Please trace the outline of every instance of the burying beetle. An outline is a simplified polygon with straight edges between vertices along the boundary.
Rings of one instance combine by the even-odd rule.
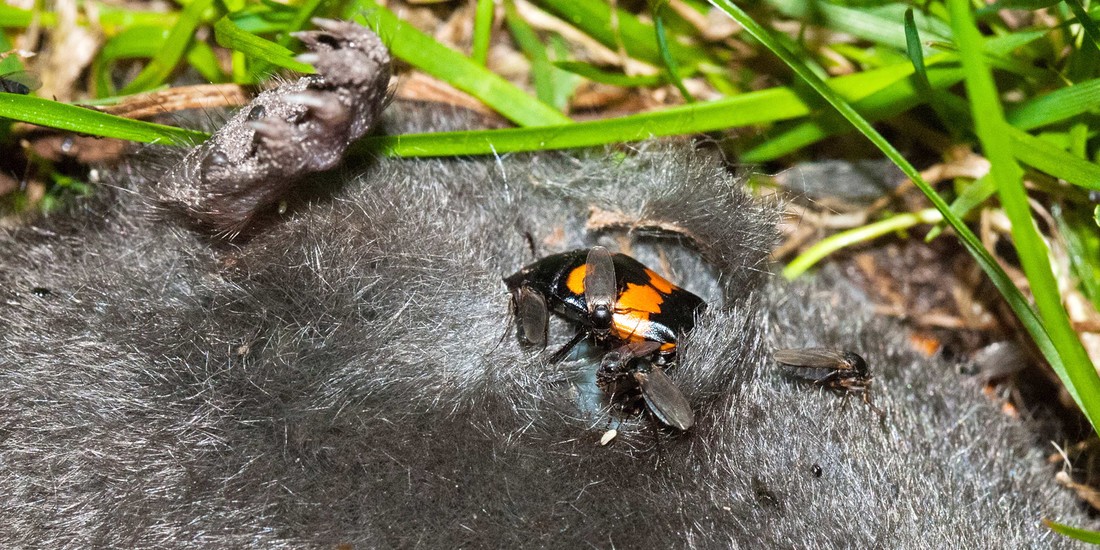
[[[790,367],[790,373],[796,377],[845,395],[845,398],[854,393],[860,394],[865,404],[881,418],[885,416],[884,412],[874,405],[870,399],[870,391],[873,377],[864,358],[858,354],[850,351],[825,348],[802,348],[798,349],[778,349],[772,355],[778,363]]]
[[[688,430],[694,424],[694,414],[686,398],[664,371],[675,366],[678,337],[694,328],[695,314],[705,308],[703,300],[692,293],[674,285],[633,258],[598,246],[548,256],[529,265],[504,279],[512,297],[513,306],[522,339],[533,345],[546,346],[550,311],[580,325],[577,334],[551,357],[551,363],[564,359],[576,345],[587,338],[608,351],[603,357],[597,375],[597,383],[604,392],[614,396],[641,396],[650,410],[662,423],[680,430]]]

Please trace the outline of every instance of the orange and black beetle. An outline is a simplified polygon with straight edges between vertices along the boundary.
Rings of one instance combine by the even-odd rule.
[[[601,388],[613,394],[637,389],[654,415],[665,424],[684,431],[693,425],[694,415],[685,397],[663,372],[675,364],[678,337],[694,328],[696,314],[705,307],[704,301],[692,293],[674,285],[636,260],[623,254],[613,254],[601,246],[552,255],[530,264],[504,280],[510,292],[522,339],[534,345],[546,345],[550,310],[581,326],[577,335],[551,357],[551,361],[559,361],[584,339],[590,337],[600,346],[611,351],[603,356],[597,378]],[[652,362],[634,360],[652,358]]]

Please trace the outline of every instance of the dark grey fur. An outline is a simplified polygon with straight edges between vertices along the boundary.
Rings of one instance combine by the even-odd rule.
[[[242,244],[216,247],[192,228],[146,216],[160,169],[135,163],[115,185],[73,210],[0,236],[0,547],[333,547],[585,547],[1009,548],[1067,546],[1038,523],[1043,516],[1084,524],[1073,498],[1055,486],[1032,435],[997,411],[953,366],[908,352],[901,328],[870,315],[858,292],[840,282],[782,285],[767,274],[766,252],[774,240],[775,206],[754,204],[713,158],[682,148],[645,145],[622,157],[597,152],[437,160],[376,159],[327,198],[314,200]],[[600,243],[630,252],[709,301],[710,307],[684,345],[681,365],[670,373],[696,410],[696,427],[684,435],[657,428],[646,419],[609,420],[591,383],[593,361],[547,365],[550,351],[520,349],[501,278],[530,261],[525,231],[544,254]],[[867,408],[786,378],[768,356],[774,347],[837,346],[862,352],[876,376],[873,398],[888,413],[883,423]],[[591,206],[680,230],[693,241],[583,229]],[[459,120],[415,106],[398,106],[389,128],[444,127]],[[562,343],[571,329],[552,319],[551,342]],[[614,424],[620,435],[607,447],[597,441]]]

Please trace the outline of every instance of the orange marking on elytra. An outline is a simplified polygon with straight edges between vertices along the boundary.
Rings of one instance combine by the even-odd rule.
[[[641,285],[630,283],[627,287],[618,297],[615,308],[618,312],[646,312],[647,314],[660,313],[662,304],[665,297],[652,286],[646,285]],[[648,318],[648,314],[644,317]]]
[[[642,341],[646,339],[645,337],[649,324],[648,313],[642,312],[633,312],[628,314],[618,313],[613,314],[612,330],[616,337],[624,341]]]
[[[664,294],[670,294],[675,287],[672,283],[665,279],[655,272],[648,268],[643,269],[649,278],[649,283],[659,291]]]
[[[653,329],[648,313],[642,312],[616,313],[613,317],[612,331],[616,338],[624,342],[636,342],[645,341],[651,338]],[[677,344],[673,342],[662,342],[659,348],[660,351],[669,351],[675,349]]]

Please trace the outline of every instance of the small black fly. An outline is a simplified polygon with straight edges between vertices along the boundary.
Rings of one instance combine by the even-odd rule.
[[[0,92],[10,93],[22,95],[26,95],[40,87],[41,83],[35,75],[21,70],[7,73],[0,74]]]
[[[777,349],[773,355],[777,362],[788,367],[791,375],[848,396],[855,393],[860,394],[868,407],[882,418],[886,415],[870,401],[870,391],[873,379],[865,359],[860,355],[850,351],[825,348]]]

